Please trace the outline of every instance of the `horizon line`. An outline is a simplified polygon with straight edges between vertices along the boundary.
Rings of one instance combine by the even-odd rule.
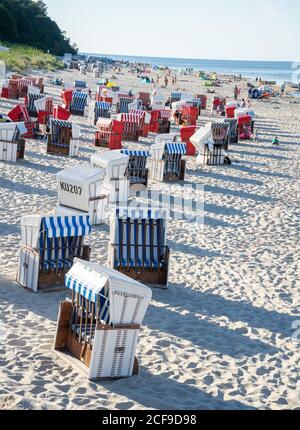
[[[260,62],[267,63],[265,62],[274,63],[274,62],[281,63],[292,63],[292,64],[297,62],[297,60],[262,60],[240,59],[236,59],[238,60],[230,59],[205,58],[200,58],[178,57],[166,57],[156,56],[142,55],[122,54],[118,54],[114,53],[110,54],[100,53],[94,53],[82,51],[79,50],[79,54],[84,54],[107,57],[112,57],[116,56],[120,57],[125,57],[148,58],[163,59],[184,60],[207,61],[215,61],[248,62]]]

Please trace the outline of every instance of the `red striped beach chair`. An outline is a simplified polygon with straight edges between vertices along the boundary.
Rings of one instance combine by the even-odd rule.
[[[95,136],[95,146],[100,147],[108,148],[111,150],[117,150],[122,149],[122,141],[124,125],[121,121],[110,119],[99,118],[97,124],[97,130]]]
[[[185,127],[182,127],[180,131],[181,135],[181,141],[185,143],[186,144],[187,156],[196,156],[196,149],[194,145],[190,142],[190,138],[195,134],[196,130],[196,126],[189,126]]]
[[[183,125],[190,126],[195,126],[197,122],[199,112],[199,108],[198,107],[194,107],[189,105],[186,105],[182,107],[182,115],[181,120]]]
[[[138,141],[143,127],[144,119],[138,112],[138,114],[134,113],[123,113],[118,115],[118,120],[123,123],[124,128],[123,129],[123,140],[136,141]]]
[[[150,109],[151,105],[151,100],[150,93],[146,92],[139,92],[139,98],[142,102],[145,109],[148,110]]]
[[[8,118],[13,122],[24,122],[24,124],[27,130],[27,133],[23,135],[23,138],[28,139],[33,139],[35,136],[35,132],[36,134],[39,130],[39,124],[36,120],[36,122],[32,121],[25,105],[16,105],[8,114]]]

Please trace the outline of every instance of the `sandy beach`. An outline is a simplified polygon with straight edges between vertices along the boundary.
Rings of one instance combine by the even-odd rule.
[[[96,409],[101,410],[174,409],[294,409],[300,407],[300,343],[292,340],[300,320],[300,198],[300,105],[288,97],[264,101],[253,101],[252,106],[256,113],[256,134],[251,141],[230,145],[229,154],[233,162],[231,166],[208,167],[199,165],[194,158],[188,158],[185,186],[196,184],[204,186],[204,227],[184,221],[169,222],[168,239],[172,254],[169,290],[153,290],[153,299],[145,319],[139,340],[138,353],[141,369],[138,376],[123,380],[91,382],[55,355],[53,348],[59,302],[69,296],[67,290],[52,293],[32,294],[15,283],[20,241],[20,219],[23,215],[53,212],[57,204],[56,174],[65,167],[89,163],[91,155],[102,150],[93,146],[95,129],[88,125],[88,118],[72,117],[83,129],[83,141],[79,159],[47,155],[45,141],[27,141],[25,160],[16,164],[0,163],[0,409]],[[109,218],[106,224],[94,228],[88,241],[92,248],[92,261],[106,265],[109,239]],[[179,77],[177,85],[162,91],[169,95],[171,89],[201,94],[205,92],[202,81],[193,75]],[[153,91],[153,86],[143,84],[136,76],[125,71],[113,81],[125,89]],[[79,72],[62,71],[54,75],[69,82],[83,78],[95,92],[97,80],[88,75],[80,78]],[[179,195],[181,185],[150,183],[151,189],[173,196]],[[149,148],[155,137],[153,133],[148,139],[140,139],[139,143],[125,142],[124,148]],[[215,94],[232,98],[234,82],[224,82]],[[49,77],[44,91],[60,103],[61,88],[49,84]],[[209,108],[199,119],[199,126],[209,122],[213,95],[209,95]],[[0,99],[0,112],[6,113],[18,102]],[[238,83],[242,88],[242,96],[248,99],[247,84],[244,80]],[[272,147],[272,140],[277,135],[280,147]],[[105,73],[103,77],[112,78],[112,73]]]

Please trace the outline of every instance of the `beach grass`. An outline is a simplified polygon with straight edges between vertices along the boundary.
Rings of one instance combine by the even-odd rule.
[[[19,73],[24,73],[32,69],[37,69],[45,72],[52,71],[63,68],[63,64],[59,59],[54,56],[32,47],[20,45],[6,45],[10,49],[7,51],[0,51],[0,61],[3,61],[5,63],[7,70]],[[0,41],[0,45],[4,46],[3,45]]]

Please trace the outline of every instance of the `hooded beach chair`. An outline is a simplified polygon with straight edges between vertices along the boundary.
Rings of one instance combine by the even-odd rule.
[[[139,116],[140,118],[140,136],[143,137],[147,138],[149,134],[150,130],[151,115],[145,111],[143,110],[130,109],[129,114],[134,114]]]
[[[185,178],[186,162],[183,158],[184,155],[186,155],[186,145],[180,142],[170,143],[164,143],[157,143],[153,144],[151,148],[150,173],[150,178],[155,181],[164,182],[173,181],[183,181]]]
[[[65,90],[61,92],[61,97],[63,100],[64,104],[64,108],[68,110],[69,110],[72,102],[74,89],[69,89],[65,88]]]
[[[71,122],[59,120],[52,118],[50,120],[50,132],[48,133],[47,146],[47,153],[49,154],[70,156],[75,157],[79,157],[80,142],[80,138],[81,130],[79,126]]]
[[[118,115],[117,120],[121,122],[123,125],[123,140],[130,141],[138,141],[141,134],[143,128],[144,118],[140,114],[130,113],[123,113]]]
[[[70,106],[70,112],[72,115],[81,116],[86,116],[88,111],[88,95],[87,93],[74,91],[72,94],[72,100]]]
[[[225,152],[223,142],[214,142],[213,138],[212,129],[212,124],[208,123],[205,127],[201,127],[190,139],[190,141],[196,148],[198,152],[197,160],[200,164],[212,166],[224,164],[225,160]]]
[[[36,110],[38,114],[38,123],[41,125],[46,126],[47,131],[48,130],[50,117],[53,115],[54,106],[53,103],[53,97],[47,96],[46,97],[40,98],[38,99],[34,102]]]
[[[19,93],[19,97],[22,98],[26,97],[26,96],[28,93],[28,88],[34,86],[35,86],[35,80],[34,80],[30,78],[26,78],[24,77],[18,81],[18,85],[19,87],[18,89]]]
[[[187,151],[186,155],[189,156],[196,156],[196,149],[194,145],[190,142],[190,138],[195,134],[196,130],[196,126],[197,125],[193,126],[182,127],[180,131],[181,139],[182,142],[186,144],[186,151]]]
[[[84,81],[79,80],[75,80],[74,84],[74,88],[77,90],[78,89],[86,89],[87,87],[87,83]]]
[[[45,98],[44,97],[44,95],[39,93],[33,93],[29,92],[25,98],[25,105],[27,109],[30,116],[36,118],[38,117],[38,114],[35,103],[37,100]]]
[[[254,111],[252,109],[244,108],[239,108],[235,110],[235,118],[238,119],[241,117],[250,116],[251,118],[251,129],[252,135],[254,132],[254,128],[256,115]]]
[[[91,229],[89,216],[85,215],[73,215],[72,216],[42,215],[35,215],[22,217],[21,222],[21,246],[19,258],[19,265],[17,277],[17,282],[24,287],[32,290],[36,292],[40,290],[53,289],[64,284],[64,276],[69,271],[73,264],[74,258],[77,257],[85,260],[89,260],[91,251],[89,247],[84,244],[85,236],[90,235]]]
[[[96,125],[99,118],[110,118],[111,114],[111,104],[107,102],[103,101],[97,101],[93,103],[92,103],[90,107],[90,122],[92,125]]]
[[[25,151],[25,140],[22,136],[28,132],[23,122],[19,122],[17,123],[0,123],[0,161],[12,162],[16,162],[19,160],[24,159]]]
[[[19,91],[19,79],[9,79],[8,86],[8,98],[11,99],[19,99],[20,96]]]
[[[127,97],[119,96],[119,99],[117,103],[116,110],[118,114],[127,113],[129,113],[129,105],[134,101],[134,97],[126,96]]]
[[[56,337],[54,347],[58,355],[74,366],[90,380],[95,380],[103,378],[117,378],[128,377],[138,374],[139,368],[136,352],[140,328],[150,303],[152,295],[151,289],[113,269],[75,259],[74,265],[65,278],[65,285],[72,293],[72,300],[60,303]]]
[[[151,103],[152,111],[163,109],[165,109],[166,104],[167,100],[166,97],[162,95],[156,94],[151,97]]]
[[[91,164],[93,168],[99,168],[105,170],[105,175],[103,185],[103,189],[109,192],[109,203],[113,204],[118,202],[123,203],[127,203],[129,199],[129,194],[130,182],[126,173],[128,168],[129,160],[129,156],[121,153],[120,151],[110,151],[99,154],[97,154],[91,157]]]
[[[92,225],[99,225],[104,223],[106,219],[108,202],[109,195],[107,191],[103,189],[103,183],[106,173],[104,169],[80,166],[68,168],[62,171],[57,174],[58,192],[58,197],[59,205],[56,213],[60,215],[69,213],[85,213],[90,216],[90,221]]]
[[[116,210],[116,215],[111,224],[111,236],[109,250],[109,267],[113,268],[118,271],[138,281],[146,284],[163,288],[168,288],[168,280],[170,256],[170,251],[167,245],[167,214],[165,210],[142,208],[120,208]]]
[[[223,120],[224,122],[225,123],[229,125],[229,129],[228,134],[229,136],[228,143],[238,143],[238,120],[234,118],[227,118]]]
[[[181,101],[182,95],[182,93],[176,92],[172,92],[171,95],[171,103],[177,102]]]
[[[226,115],[227,118],[230,119],[235,118],[235,110],[238,109],[239,105],[239,103],[237,102],[229,102],[231,103],[227,103],[225,107]]]
[[[147,188],[148,184],[149,171],[147,168],[147,161],[150,155],[149,151],[129,150],[121,150],[121,153],[127,155],[129,158],[127,169],[125,174],[128,178],[130,182],[130,187],[133,192],[139,191],[143,191]]]
[[[33,139],[35,136],[35,132],[36,134],[39,130],[39,124],[36,120],[36,122],[32,121],[25,105],[24,105],[18,104],[20,105],[15,106],[7,115],[10,121],[15,122],[24,122],[24,124],[27,130],[27,133],[23,135],[24,140],[25,139]]]
[[[139,98],[142,102],[143,105],[146,110],[149,110],[151,106],[151,100],[150,93],[146,92],[139,92]]]
[[[183,106],[182,105],[182,110],[181,123],[186,126],[196,126],[197,121],[199,114],[199,108],[198,106],[194,106],[187,104]]]
[[[207,103],[208,99],[207,95],[202,95],[198,94],[196,98],[200,100],[200,106],[201,110],[206,110],[207,108]]]
[[[214,112],[216,113],[224,116],[226,111],[226,102],[227,104],[226,98],[216,97],[218,96],[215,96],[213,102],[213,114]]]
[[[158,126],[158,134],[166,134],[170,133],[171,126],[171,122],[170,120],[172,113],[170,109],[162,109],[159,111]]]
[[[238,138],[241,140],[250,140],[252,136],[252,117],[249,115],[243,115],[238,118]]]
[[[69,120],[71,115],[69,111],[61,106],[57,105],[55,105],[53,111],[53,118],[56,119],[64,121],[68,121]]]
[[[229,124],[223,120],[219,121],[213,121],[211,125],[212,137],[215,144],[222,144],[223,148],[227,150],[229,145]]]
[[[95,146],[107,148],[111,150],[118,150],[122,149],[122,143],[124,124],[120,121],[115,120],[113,119],[109,119],[99,118],[96,125],[97,126],[97,130],[95,134]]]

